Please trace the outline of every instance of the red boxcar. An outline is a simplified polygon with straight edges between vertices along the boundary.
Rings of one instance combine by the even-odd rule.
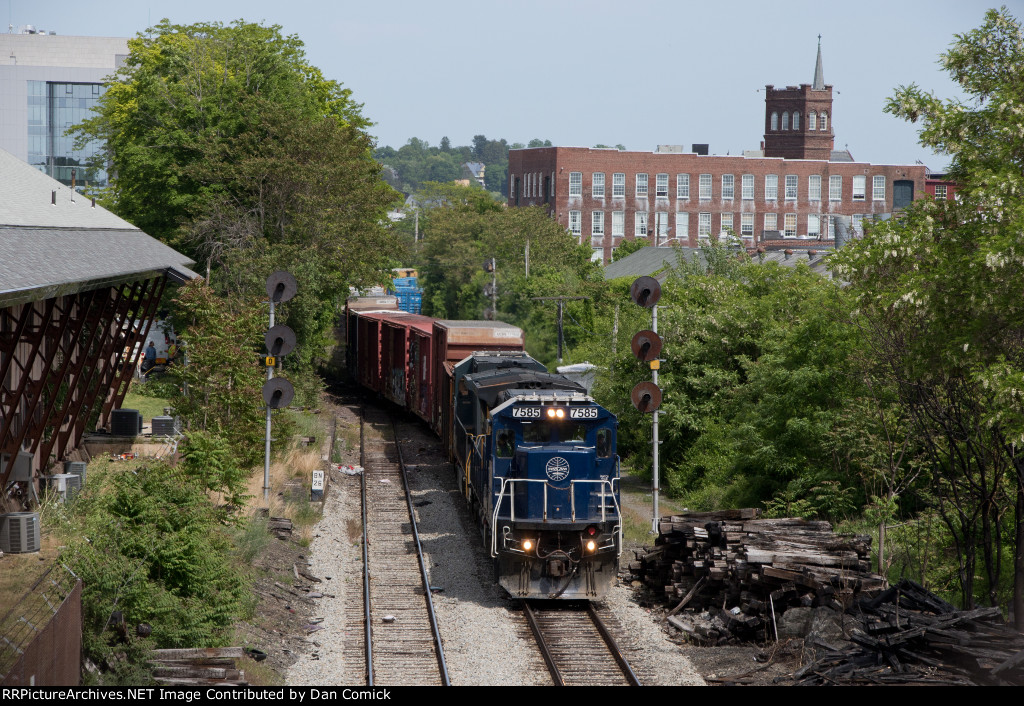
[[[451,446],[453,392],[451,388],[452,366],[477,351],[522,351],[524,344],[523,331],[515,326],[503,322],[475,321],[435,320],[433,327],[432,356],[432,382],[434,411],[431,422],[440,435],[446,446]]]
[[[410,358],[410,340],[413,330],[429,336],[432,329],[433,318],[401,312],[394,313],[382,315],[381,342],[381,391],[386,398],[405,408],[415,411],[409,396],[409,382],[411,365]]]

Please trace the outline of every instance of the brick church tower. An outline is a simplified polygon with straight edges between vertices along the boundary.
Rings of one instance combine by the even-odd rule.
[[[765,157],[780,157],[790,159],[830,160],[834,145],[834,135],[832,129],[832,86],[824,84],[820,40],[820,34],[813,83],[777,89],[772,85],[766,85],[766,100],[764,152]]]

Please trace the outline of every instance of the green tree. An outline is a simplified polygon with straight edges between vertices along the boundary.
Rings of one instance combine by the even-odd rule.
[[[957,202],[918,200],[902,219],[876,225],[866,237],[837,255],[837,272],[852,284],[860,324],[914,423],[932,466],[938,509],[956,543],[962,603],[972,606],[976,600],[975,573],[981,571],[986,581],[982,593],[992,605],[1001,602],[1002,565],[1012,559],[1014,570],[1013,607],[1019,629],[1024,627],[1024,462],[1018,451],[1024,440],[1024,310],[1018,289],[1024,275],[1020,236],[1024,226],[1024,86],[1019,78],[1024,70],[1024,36],[1019,22],[1004,9],[987,11],[983,26],[959,36],[940,62],[963,89],[969,100],[942,100],[913,85],[898,89],[885,110],[905,119],[922,122],[921,143],[952,155],[951,173],[960,185]]]

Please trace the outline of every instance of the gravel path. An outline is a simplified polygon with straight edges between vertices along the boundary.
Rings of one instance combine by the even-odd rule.
[[[438,441],[421,426],[402,423],[399,432],[419,528],[434,593],[434,602],[452,685],[548,685],[551,681],[516,604],[493,582],[490,559],[481,544],[479,532],[456,485],[453,468],[445,460]],[[311,651],[294,665],[286,677],[289,685],[365,684],[361,627],[346,631],[346,625],[361,626],[361,549],[359,545],[359,478],[332,471],[330,492],[311,549],[310,572],[325,579],[324,591],[336,595],[325,599],[316,617],[323,617],[323,629],[309,636]],[[604,605],[622,627],[623,646],[643,683],[667,685],[704,684],[678,646],[669,641],[647,611],[634,604],[629,587],[616,585]]]

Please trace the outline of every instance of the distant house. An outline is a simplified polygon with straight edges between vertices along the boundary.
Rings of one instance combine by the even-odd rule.
[[[464,180],[470,180],[474,181],[481,187],[485,187],[485,171],[486,167],[484,163],[478,162],[468,162],[462,164],[462,176]]]

